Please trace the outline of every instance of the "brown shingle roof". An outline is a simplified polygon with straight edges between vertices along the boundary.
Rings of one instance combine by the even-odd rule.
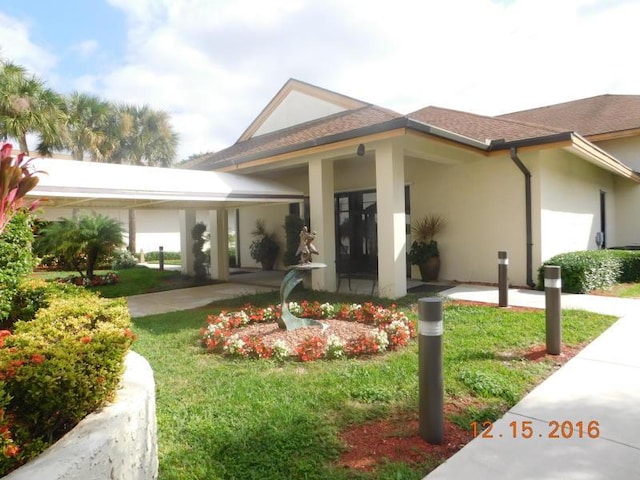
[[[511,120],[485,116],[470,113],[430,106],[409,114],[409,118],[434,126],[483,142],[490,140],[499,140],[512,141],[546,136],[563,132],[558,129]]]
[[[183,165],[186,168],[200,169],[204,170],[220,168],[239,161],[245,161],[249,158],[276,154],[281,150],[315,141],[325,138],[376,125],[397,118],[402,118],[402,115],[393,111],[372,105],[335,114],[280,130],[237,142],[233,145],[223,150],[197,158]]]
[[[199,157],[183,164],[184,168],[211,170],[266,157],[367,134],[377,130],[381,131],[402,127],[422,129],[422,124],[444,130],[486,144],[490,141],[548,141],[556,135],[574,131],[584,136],[594,135],[640,128],[640,96],[624,95],[604,95],[585,99],[492,117],[431,106],[419,110],[405,116],[393,111],[369,104],[287,128],[239,141],[224,150]],[[465,142],[463,138],[453,140]],[[502,148],[499,142],[496,148]]]
[[[640,95],[601,95],[593,97],[553,105],[501,115],[496,118],[520,121],[547,125],[570,131],[574,131],[585,137],[601,134],[617,132],[640,128]]]

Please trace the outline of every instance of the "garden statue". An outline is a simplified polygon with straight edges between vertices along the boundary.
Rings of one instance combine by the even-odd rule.
[[[326,268],[326,264],[312,262],[312,254],[320,254],[312,242],[316,239],[316,230],[310,233],[305,225],[300,232],[300,243],[295,256],[300,256],[299,263],[290,267],[282,282],[280,290],[281,302],[281,315],[278,321],[279,327],[286,330],[293,330],[300,327],[317,326],[325,329],[326,325],[314,319],[297,317],[289,311],[287,299],[290,293],[297,285],[303,281],[305,272],[308,275],[312,270]]]
[[[312,243],[316,236],[316,231],[309,233],[307,228],[308,227],[304,226],[300,233],[300,243],[298,248],[296,252],[296,256],[300,255],[299,265],[311,263],[313,253],[314,254],[320,254],[316,248]]]

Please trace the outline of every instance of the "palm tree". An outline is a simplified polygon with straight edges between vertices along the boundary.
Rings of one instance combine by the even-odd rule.
[[[25,68],[10,62],[0,60],[0,136],[5,140],[10,137],[17,139],[21,151],[28,154],[27,134],[35,134],[39,136],[40,142],[37,148],[41,155],[51,155],[53,150],[63,148],[67,134],[66,129],[67,116],[63,98],[51,89],[45,87],[44,83],[34,76],[29,76]]]
[[[90,216],[83,216],[79,218],[68,218],[52,223],[41,231],[38,240],[38,250],[47,252],[61,257],[83,276],[93,280],[95,268],[99,261],[112,252],[123,243],[123,229],[121,223],[107,216],[99,214],[94,214]],[[86,268],[86,275],[82,270]]]
[[[100,161],[104,157],[100,147],[105,144],[110,117],[117,115],[112,105],[96,96],[82,93],[74,92],[66,98],[67,109],[69,118],[68,131],[69,129],[68,146],[74,159],[83,161],[87,152],[93,161]]]
[[[111,130],[111,143],[105,142],[112,150],[111,161],[136,165],[157,166],[171,166],[175,160],[178,138],[170,123],[169,115],[163,111],[153,110],[149,106],[121,105],[117,108],[119,116],[115,118]],[[129,250],[132,254],[137,252],[135,243],[136,229],[135,210],[129,209]],[[112,140],[120,134],[119,141],[115,142]]]
[[[122,117],[121,122],[122,130],[126,131],[126,135],[117,154],[121,159],[122,163],[127,163],[135,165],[160,166],[170,167],[175,160],[178,137],[171,126],[169,116],[166,112],[152,109],[147,105],[140,106],[132,105],[122,105],[119,109]]]

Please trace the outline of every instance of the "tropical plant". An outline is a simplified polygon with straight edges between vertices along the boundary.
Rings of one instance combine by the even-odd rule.
[[[256,228],[251,232],[254,239],[250,245],[250,254],[253,259],[260,263],[265,270],[272,270],[274,266],[277,255],[280,249],[275,233],[267,231],[264,220],[258,219],[256,222]]]
[[[297,263],[298,259],[296,253],[300,244],[300,233],[305,224],[303,219],[294,214],[285,216],[285,222],[283,227],[285,231],[286,241],[286,249],[284,255],[283,261],[285,265],[293,265]]]
[[[110,117],[117,115],[117,113],[110,103],[96,96],[82,93],[74,92],[66,98],[66,105],[69,119],[67,145],[74,159],[83,160],[88,153],[93,161],[99,161],[103,159],[103,153],[108,131]]]
[[[97,263],[110,254],[123,243],[123,229],[121,223],[109,217],[99,214],[63,219],[43,228],[37,241],[39,251],[48,251],[52,254],[62,257],[69,264],[82,276],[92,280],[94,276],[94,271]]]
[[[11,137],[18,141],[21,151],[29,154],[27,139],[28,134],[38,135],[40,142],[37,149],[40,154],[50,156],[54,149],[59,149],[64,147],[67,134],[66,128],[67,116],[63,97],[45,86],[44,82],[34,76],[28,74],[25,68],[10,62],[0,60],[0,137],[4,139]]]
[[[2,233],[6,225],[22,206],[24,196],[36,186],[39,180],[31,170],[30,165],[31,159],[24,160],[25,155],[21,153],[15,159],[11,156],[12,148],[11,144],[5,143],[0,150],[0,234]],[[32,206],[33,209],[38,203],[35,202]]]
[[[205,253],[203,252],[203,248],[205,241],[205,235],[206,227],[204,223],[198,221],[191,231],[193,242],[192,250],[194,257],[193,264],[195,277],[201,279],[206,278],[207,274],[205,265],[206,257]]]
[[[140,106],[123,104],[115,107],[115,115],[111,116],[106,129],[106,134],[100,150],[105,162],[152,166],[171,166],[175,159],[178,140],[178,136],[171,126],[169,116],[166,112],[152,109],[148,105]],[[137,251],[135,243],[136,227],[135,210],[129,209],[129,249],[132,253]]]
[[[420,265],[433,257],[438,257],[439,253],[437,241],[433,238],[442,231],[446,224],[442,216],[435,214],[428,214],[415,221],[412,225],[411,229],[416,238],[411,246],[408,256],[412,264]]]

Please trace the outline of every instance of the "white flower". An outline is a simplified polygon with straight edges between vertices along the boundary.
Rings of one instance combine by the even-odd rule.
[[[289,302],[288,307],[289,307],[289,311],[294,315],[298,315],[302,314],[302,308],[298,303],[294,302]]]
[[[389,344],[388,336],[385,330],[379,330],[375,332],[372,335],[379,348],[379,352],[384,352],[387,348]]]
[[[283,360],[287,358],[290,354],[289,350],[285,342],[281,339],[274,341],[272,347],[273,357],[277,360]]]
[[[238,334],[235,334],[230,337],[225,343],[223,347],[223,352],[227,353],[231,355],[243,355],[244,351],[245,342],[242,340]]]
[[[328,318],[333,316],[335,312],[334,306],[329,303],[322,303],[324,304],[320,305],[320,309],[324,318]]]
[[[344,357],[344,345],[345,345],[344,341],[335,335],[331,335],[327,338],[326,351],[326,357],[335,359]]]

